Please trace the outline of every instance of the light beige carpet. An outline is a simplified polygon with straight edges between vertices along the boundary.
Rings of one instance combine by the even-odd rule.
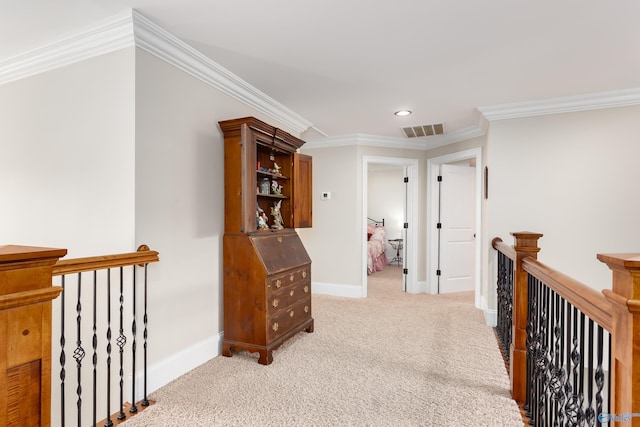
[[[440,295],[412,295],[401,292],[399,267],[390,266],[370,276],[368,284],[369,298],[355,299],[313,295],[314,334],[300,333],[274,352],[274,362],[268,366],[258,365],[257,356],[242,352],[230,358],[219,356],[152,394],[157,403],[124,423],[124,427],[147,426],[523,426],[517,404],[510,397],[509,382],[493,330],[485,325],[482,313],[473,307],[471,293]]]

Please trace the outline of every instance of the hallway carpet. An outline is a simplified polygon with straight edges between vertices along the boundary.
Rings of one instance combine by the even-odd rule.
[[[256,356],[242,351],[231,358],[216,357],[152,394],[157,403],[124,423],[125,427],[148,426],[522,426],[523,422],[517,405],[510,397],[508,376],[492,328],[485,325],[482,313],[473,307],[473,295],[469,293],[434,295],[402,293],[399,279],[400,268],[389,265],[384,271],[373,273],[368,282],[368,299],[358,299],[313,295],[314,333],[300,333],[274,352],[274,362],[268,366],[258,365]]]

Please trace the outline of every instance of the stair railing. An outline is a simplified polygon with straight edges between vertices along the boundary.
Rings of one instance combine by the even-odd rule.
[[[520,403],[532,425],[625,425],[640,426],[640,254],[599,254],[598,259],[607,264],[613,272],[613,289],[599,292],[537,261],[538,241],[543,234],[526,232],[512,233],[515,241],[513,246],[505,245],[500,238],[493,239],[492,246],[498,253],[497,277],[498,317],[496,332],[507,359],[513,399]]]
[[[75,419],[77,426],[98,425],[98,419],[106,427],[112,426],[149,405],[147,394],[148,313],[147,308],[148,295],[147,264],[159,261],[158,253],[143,245],[136,252],[65,260],[58,261],[53,267],[52,275],[59,277],[59,283],[63,290],[54,308],[54,317],[59,323],[59,330],[58,363],[53,366],[59,374],[59,384],[52,389],[53,402],[59,409],[60,426]],[[139,391],[135,388],[141,378],[142,398],[138,399]],[[142,337],[139,332],[139,312],[142,311]],[[138,351],[138,340],[142,339],[142,356]],[[138,372],[138,360],[142,360],[142,371]],[[89,387],[90,393],[83,393]]]

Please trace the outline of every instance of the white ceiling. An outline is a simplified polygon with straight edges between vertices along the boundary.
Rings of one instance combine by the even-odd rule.
[[[562,0],[483,0],[400,0],[375,2],[368,0],[85,0],[0,0],[0,64],[11,62],[9,58],[91,27],[131,7],[312,123],[315,129],[328,136],[360,134],[402,138],[401,126],[443,123],[448,133],[476,124],[478,107],[482,107],[634,88],[640,88],[640,0]],[[406,118],[394,117],[393,111],[406,108],[414,113]]]

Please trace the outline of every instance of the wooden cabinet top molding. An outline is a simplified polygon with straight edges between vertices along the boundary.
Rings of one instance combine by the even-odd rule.
[[[226,136],[236,137],[240,137],[242,125],[246,125],[254,131],[262,135],[264,139],[260,141],[277,147],[283,145],[291,151],[295,151],[304,145],[306,142],[280,129],[270,125],[254,117],[245,117],[236,119],[223,121],[219,122],[220,127]]]

